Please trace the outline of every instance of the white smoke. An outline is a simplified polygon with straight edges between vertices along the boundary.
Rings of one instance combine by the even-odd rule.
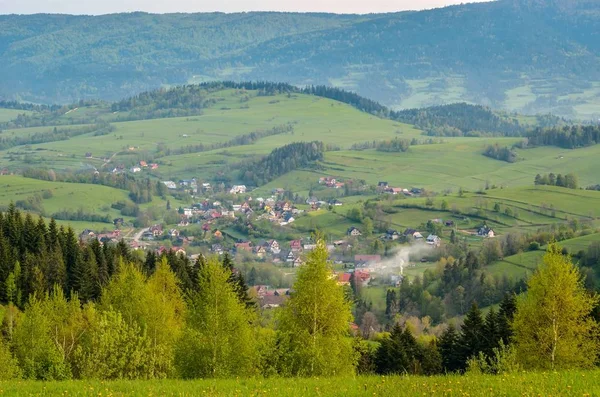
[[[392,257],[386,258],[377,263],[370,263],[368,266],[373,272],[387,274],[398,274],[403,275],[404,268],[408,266],[411,260],[417,261],[428,255],[433,251],[433,247],[423,242],[417,242],[409,246],[404,246],[395,250]]]

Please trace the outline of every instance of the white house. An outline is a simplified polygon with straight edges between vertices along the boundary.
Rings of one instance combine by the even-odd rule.
[[[245,194],[247,189],[245,185],[234,185],[230,190],[230,194]]]

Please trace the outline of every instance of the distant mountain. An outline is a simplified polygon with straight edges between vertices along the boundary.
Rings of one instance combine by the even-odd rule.
[[[54,15],[0,16],[0,97],[38,102],[69,102],[83,98],[115,99],[158,86],[224,79],[285,81],[296,85],[325,84],[352,90],[395,108],[413,108],[459,102],[466,102],[527,113],[553,113],[572,118],[600,118],[600,2],[592,0],[501,0],[496,2],[462,5],[427,11],[390,14],[351,15],[275,13],[150,15],[142,13],[122,14],[95,17]]]

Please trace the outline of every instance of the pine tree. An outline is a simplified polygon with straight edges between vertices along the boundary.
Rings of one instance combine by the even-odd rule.
[[[599,302],[598,297],[590,295],[585,289],[580,272],[562,252],[557,243],[551,243],[542,264],[529,280],[527,292],[518,299],[514,322],[514,340],[519,360],[526,369],[545,369],[592,368],[597,360],[599,326],[590,315]]]

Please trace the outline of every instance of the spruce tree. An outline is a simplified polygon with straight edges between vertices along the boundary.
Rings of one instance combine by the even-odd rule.
[[[511,343],[513,335],[512,324],[516,310],[516,295],[511,293],[506,293],[500,305],[498,316],[498,324],[499,338],[507,345]]]
[[[479,352],[484,350],[486,343],[484,331],[484,321],[481,312],[476,303],[473,303],[465,318],[464,322],[461,328],[461,334],[459,340],[459,351],[461,366],[462,370],[466,368],[466,364],[468,359],[479,354]]]
[[[459,343],[460,335],[453,324],[450,324],[446,330],[442,334],[438,344],[438,348],[441,355],[443,369],[447,372],[457,372],[463,368],[463,364],[461,361],[461,355]]]

